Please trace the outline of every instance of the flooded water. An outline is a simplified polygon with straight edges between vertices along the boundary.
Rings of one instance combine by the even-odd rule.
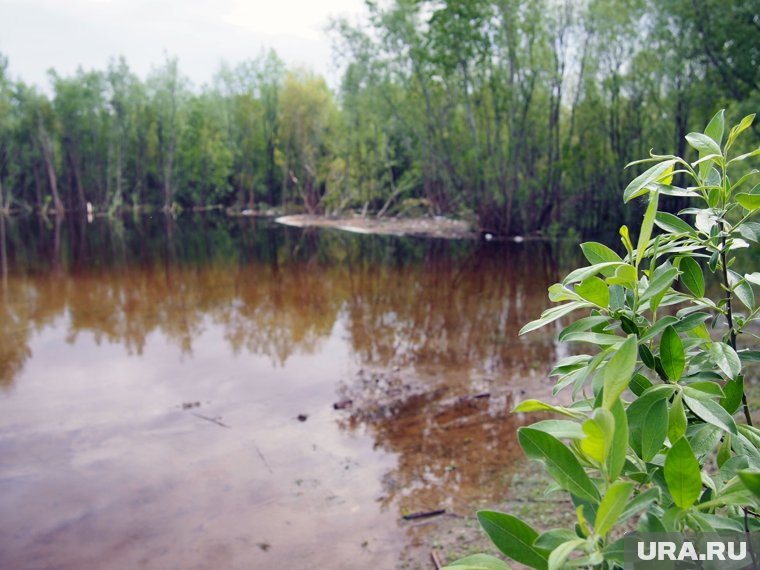
[[[514,433],[520,419],[507,413],[517,400],[548,391],[547,370],[558,355],[550,331],[517,338],[517,330],[547,305],[545,288],[577,260],[572,243],[558,248],[542,242],[511,243],[412,239],[285,228],[268,221],[189,216],[171,220],[158,216],[120,222],[24,219],[6,221],[0,236],[3,265],[0,311],[0,563],[2,569],[395,568],[424,547],[425,534],[436,521],[405,520],[405,515],[444,509],[447,516],[465,515],[474,500],[498,502],[520,456]]]

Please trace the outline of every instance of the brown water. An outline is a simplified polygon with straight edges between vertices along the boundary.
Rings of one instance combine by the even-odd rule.
[[[0,567],[9,569],[238,568],[394,568],[423,547],[429,524],[403,520],[405,514],[446,508],[446,516],[468,514],[474,500],[497,503],[520,455],[513,435],[520,419],[505,412],[520,398],[547,391],[546,371],[558,355],[550,332],[517,339],[517,330],[546,306],[545,288],[572,262],[571,246],[407,239],[284,228],[268,222],[208,217],[167,220],[159,216],[121,222],[23,219],[5,223],[0,236],[3,267],[0,306]],[[334,402],[353,400],[347,409],[335,410]]]

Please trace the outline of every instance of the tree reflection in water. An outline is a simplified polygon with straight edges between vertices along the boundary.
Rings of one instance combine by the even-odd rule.
[[[377,449],[396,457],[395,466],[386,470],[377,500],[382,508],[403,512],[444,507],[456,512],[484,493],[497,496],[504,491],[503,469],[519,454],[513,434],[520,419],[505,413],[524,392],[546,391],[545,373],[556,352],[550,332],[519,340],[517,330],[545,307],[545,290],[567,266],[576,262],[571,244],[452,241],[372,236],[281,227],[268,221],[217,216],[185,216],[175,219],[161,215],[89,223],[76,217],[11,219],[0,226],[3,286],[0,307],[0,383],[10,395],[15,382],[24,382],[23,367],[34,358],[30,346],[44,330],[63,330],[69,347],[85,361],[93,347],[79,338],[91,338],[96,345],[115,344],[137,359],[160,337],[190,360],[208,329],[219,330],[230,356],[259,355],[268,359],[273,369],[284,370],[295,356],[321,354],[329,343],[341,343],[348,355],[344,376],[334,378],[334,386],[357,399],[354,408],[333,415],[344,434],[367,433]],[[369,394],[366,381],[385,377],[371,410],[359,400]],[[490,397],[471,397],[485,391]]]

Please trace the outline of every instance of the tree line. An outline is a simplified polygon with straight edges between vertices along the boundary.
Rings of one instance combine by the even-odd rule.
[[[334,21],[330,28],[336,61],[343,72],[339,86],[332,91],[322,76],[300,69],[288,69],[273,51],[233,66],[223,65],[208,83],[196,89],[182,73],[176,59],[168,59],[142,81],[121,57],[102,70],[80,70],[67,77],[51,71],[48,91],[12,79],[6,58],[0,57],[0,210],[72,211],[93,208],[112,213],[149,206],[171,210],[219,205],[234,209],[282,207],[332,215],[354,211],[377,216],[417,213],[464,216],[484,231],[507,234],[553,231],[570,227],[590,234],[625,218],[619,191],[630,176],[622,167],[648,152],[653,140],[659,153],[689,154],[683,143],[685,133],[702,128],[718,107],[727,107],[729,119],[755,111],[760,101],[760,0],[395,0],[381,4],[367,0],[368,18],[363,22]]]

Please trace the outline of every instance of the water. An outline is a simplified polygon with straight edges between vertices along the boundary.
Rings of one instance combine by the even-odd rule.
[[[517,400],[548,392],[547,370],[558,355],[550,330],[518,339],[517,330],[547,306],[545,288],[578,261],[571,243],[558,248],[544,242],[486,243],[356,235],[334,231],[285,228],[267,221],[207,216],[169,220],[160,216],[118,221],[16,219],[5,223],[0,241],[4,262],[0,311],[0,567],[37,569],[210,568],[393,568],[425,551],[425,534],[432,526],[404,520],[403,515],[445,508],[448,515],[469,515],[474,501],[497,504],[507,490],[505,478],[521,459],[514,432],[521,419],[507,413]]]

